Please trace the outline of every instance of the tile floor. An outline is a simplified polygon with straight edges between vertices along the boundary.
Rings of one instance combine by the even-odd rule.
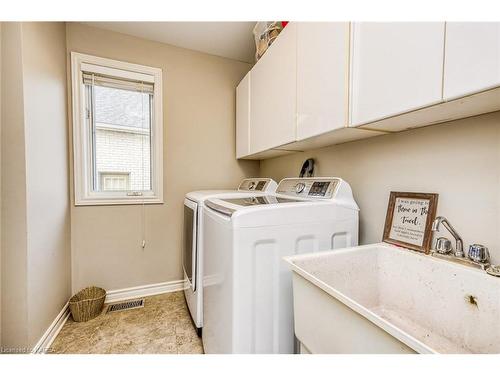
[[[70,317],[52,344],[50,352],[57,354],[138,354],[142,353],[155,354],[203,354],[202,341],[197,335],[191,321],[188,309],[182,291],[163,294],[145,298],[145,307],[126,311],[105,313],[106,309],[96,318],[87,322],[74,322]]]

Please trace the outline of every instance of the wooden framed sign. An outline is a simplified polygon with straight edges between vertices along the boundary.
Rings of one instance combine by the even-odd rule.
[[[391,192],[389,200],[384,230],[383,237],[383,241],[389,243],[425,253],[429,253],[432,239],[432,233],[431,229],[433,220],[435,219],[438,199],[438,194],[430,193]]]

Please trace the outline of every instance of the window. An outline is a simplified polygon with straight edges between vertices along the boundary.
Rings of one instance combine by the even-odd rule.
[[[75,205],[162,203],[162,106],[161,93],[162,73],[160,69],[75,53],[71,53],[72,68],[74,153]]]

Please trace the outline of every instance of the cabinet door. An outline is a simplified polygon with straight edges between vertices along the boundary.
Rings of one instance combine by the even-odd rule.
[[[241,158],[249,155],[250,153],[249,147],[250,115],[250,77],[251,73],[249,71],[247,74],[239,84],[236,89],[236,157]]]
[[[409,22],[403,23],[393,22],[389,23],[354,23],[352,36],[351,115],[351,125],[355,126],[370,122],[441,102],[442,98],[442,80],[444,45],[444,23]]]
[[[446,37],[444,79],[444,96],[445,100],[456,98],[494,87],[500,86],[500,23],[463,22],[454,22],[446,24]]]
[[[297,141],[349,125],[348,124],[348,84],[349,62],[349,23],[343,22],[301,22],[297,26]]]
[[[296,128],[296,23],[289,23],[266,52],[252,69],[251,73],[250,104],[250,150],[252,154],[277,147],[295,141]]]

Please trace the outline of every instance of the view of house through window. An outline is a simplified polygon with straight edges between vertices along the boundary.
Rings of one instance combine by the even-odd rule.
[[[89,127],[92,143],[92,182],[94,191],[151,191],[151,137],[152,93],[99,85],[92,83],[86,85]]]
[[[130,190],[130,173],[123,173],[119,174],[117,173],[113,173],[99,172],[100,179],[100,183],[99,185],[102,191],[123,191]]]

